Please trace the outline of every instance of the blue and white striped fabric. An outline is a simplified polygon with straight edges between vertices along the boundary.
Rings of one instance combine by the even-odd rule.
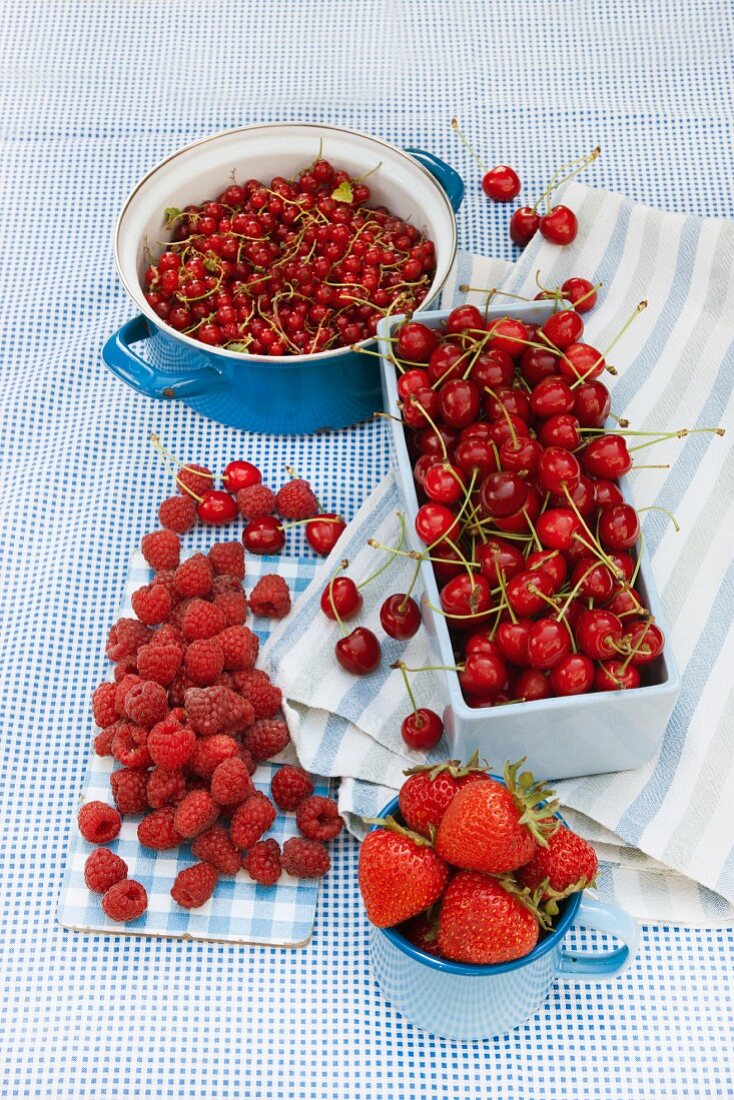
[[[198,909],[187,911],[175,904],[169,892],[178,872],[195,861],[187,844],[160,853],[140,846],[136,833],[139,817],[125,816],[119,836],[107,846],[127,861],[129,877],[142,883],[148,895],[148,906],[144,914],[134,922],[123,926],[108,919],[102,909],[100,896],[89,891],[84,882],[84,864],[94,846],[83,840],[73,822],[59,909],[59,921],[66,928],[78,931],[179,937],[280,946],[302,946],[312,933],[319,888],[318,880],[296,879],[285,873],[273,888],[254,883],[243,869],[235,876],[221,876],[212,898]],[[295,601],[312,579],[316,562],[308,558],[263,557],[248,558],[246,584],[249,591],[262,575],[277,573],[285,579]],[[113,769],[113,759],[92,753],[80,803],[96,800],[111,802],[109,777]],[[119,615],[133,617],[130,599],[134,591],[151,580],[152,572],[139,551],[132,558]],[[266,836],[276,839],[281,846],[290,837],[300,835],[295,823],[295,815],[279,812]],[[253,777],[256,788],[269,794],[272,777],[281,763],[295,758],[290,745],[274,764],[260,764]],[[264,644],[269,636],[273,621],[252,616],[249,624]],[[314,793],[328,795],[329,781],[314,776]],[[202,549],[207,549],[201,527],[192,535]],[[191,546],[183,559],[195,551]]]
[[[661,511],[645,512],[643,530],[671,629],[670,641],[683,675],[683,690],[658,757],[641,770],[559,783],[559,792],[580,830],[600,844],[607,863],[603,891],[643,918],[728,922],[734,914],[734,875],[727,785],[734,785],[734,726],[722,686],[734,680],[734,650],[725,644],[734,615],[731,586],[732,542],[725,534],[733,510],[734,431],[724,438],[703,433],[657,447],[670,470],[636,472],[635,499],[640,508],[650,504],[679,514],[680,534]],[[604,284],[598,307],[586,317],[585,339],[604,349],[644,295],[650,306],[613,349],[620,376],[611,383],[613,406],[640,430],[731,424],[734,347],[734,224],[662,213],[574,183],[565,192],[582,225],[576,242],[562,250],[537,237],[515,266],[463,256],[445,300],[463,300],[462,284],[533,298],[538,271],[544,286],[558,286],[575,271]],[[314,613],[324,578],[344,555],[356,579],[370,573],[375,553],[365,545],[371,534],[384,545],[395,545],[400,499],[392,479],[387,479],[354,520],[343,550],[332,555],[290,622],[275,631],[265,656],[287,693],[299,752],[310,768],[349,779],[340,792],[341,805],[356,832],[360,833],[359,813],[374,816],[402,780],[402,771],[411,761],[398,732],[407,701],[399,675],[388,670],[393,648],[412,667],[436,663],[423,631],[405,647],[392,644],[379,673],[357,684],[334,664],[330,654],[331,625]],[[365,591],[365,623],[373,625],[383,597],[408,585],[413,563],[402,559]],[[421,703],[441,711],[441,674],[423,674],[414,681]],[[310,666],[305,672],[308,653],[317,654]]]

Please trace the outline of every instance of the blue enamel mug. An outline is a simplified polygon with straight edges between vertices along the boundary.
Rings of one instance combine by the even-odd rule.
[[[415,1026],[441,1037],[460,1040],[482,1040],[506,1033],[536,1014],[556,981],[600,983],[613,980],[635,960],[639,942],[639,927],[633,918],[616,907],[584,893],[572,895],[564,904],[553,931],[543,937],[529,955],[508,963],[483,966],[456,963],[436,958],[414,946],[395,928],[371,928],[371,967],[386,999]],[[612,951],[574,952],[564,947],[564,938],[575,923],[610,934],[623,944]],[[385,807],[379,816],[400,815],[397,797]]]
[[[120,278],[139,312],[110,337],[102,350],[103,361],[116,376],[147,397],[183,401],[200,414],[236,428],[266,433],[306,433],[339,428],[365,420],[382,407],[379,360],[341,347],[314,355],[267,357],[211,347],[164,324],[144,297],[143,279],[151,250],[155,255],[168,237],[163,211],[205,201],[220,193],[235,172],[238,179],[289,176],[321,154],[356,178],[372,171],[369,181],[373,204],[382,204],[426,233],[435,245],[436,269],[423,309],[436,299],[453,266],[457,239],[455,215],[464,195],[463,181],[453,168],[432,154],[416,149],[403,150],[380,139],[339,127],[309,123],[284,122],[245,127],[216,134],[182,148],[158,164],[136,185],[123,206],[115,231],[115,257]]]

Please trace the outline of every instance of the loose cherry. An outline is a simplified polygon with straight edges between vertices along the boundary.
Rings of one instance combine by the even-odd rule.
[[[520,247],[526,246],[535,235],[540,226],[541,218],[535,209],[525,206],[515,210],[511,217],[509,230],[512,241]]]
[[[437,713],[428,708],[420,708],[404,718],[401,724],[401,734],[407,746],[414,751],[427,751],[435,747],[441,739],[443,732],[443,722]]]
[[[219,490],[208,490],[196,506],[197,513],[202,522],[213,525],[230,523],[238,516],[238,509],[236,501],[229,493]]]
[[[421,506],[416,514],[415,521],[415,530],[424,543],[431,544],[446,539],[454,540],[458,534],[458,525],[455,514],[446,506],[435,502],[431,502]]]
[[[540,348],[527,347],[520,358],[520,369],[523,376],[531,386],[535,386],[544,378],[559,374],[559,356],[550,351],[546,351]]]
[[[506,317],[499,320],[489,321],[486,327],[490,335],[489,348],[504,351],[514,359],[518,359],[522,355],[528,344],[530,336],[529,330],[524,323],[515,318]]]
[[[541,425],[539,432],[540,443],[545,447],[555,447],[564,448],[569,451],[573,451],[580,445],[580,426],[576,417],[570,414],[563,413],[552,416]]]
[[[404,401],[413,393],[420,389],[431,387],[428,372],[421,368],[413,368],[400,376],[397,382],[397,389],[399,398]]]
[[[337,641],[335,645],[335,652],[337,659],[343,668],[351,674],[360,676],[370,674],[379,666],[381,658],[381,648],[378,640],[372,631],[362,626],[355,628],[352,632]]]
[[[554,591],[560,590],[566,580],[568,569],[567,564],[562,554],[556,550],[542,550],[534,552],[527,557],[526,568],[532,571],[541,571],[547,574],[551,579]]]
[[[448,581],[440,591],[440,602],[447,621],[461,627],[479,622],[486,618],[491,608],[492,600],[490,586],[483,574],[472,574],[471,577],[465,572]]]
[[[510,385],[513,381],[515,369],[513,358],[500,347],[489,347],[483,349],[475,358],[471,366],[469,377],[481,390],[492,389]]]
[[[606,478],[599,478],[594,483],[596,500],[597,504],[600,508],[610,504],[618,504],[624,501],[623,495],[617,484],[613,481]]]
[[[559,363],[560,373],[575,383],[581,380],[586,381],[593,380],[602,374],[605,368],[605,358],[596,348],[584,343],[574,343],[566,347]]]
[[[560,494],[565,483],[570,491],[578,485],[581,477],[581,467],[579,461],[571,451],[558,446],[548,446],[542,451],[538,463],[538,479],[545,490],[554,494]]]
[[[484,174],[482,181],[482,187],[485,193],[493,200],[499,202],[509,202],[517,196],[521,188],[521,182],[516,172],[509,165],[498,165]]]
[[[524,481],[519,475],[509,471],[501,471],[488,474],[482,482],[479,492],[479,498],[480,510],[485,517],[506,517],[521,511],[527,499],[527,487]]]
[[[507,661],[519,666],[526,666],[528,662],[528,637],[533,624],[532,620],[523,618],[514,623],[510,621],[501,623],[497,630],[497,642],[502,655]]]
[[[481,312],[476,306],[467,304],[454,308],[449,315],[446,322],[446,330],[448,334],[460,334],[484,328],[484,319]]]
[[[647,663],[658,657],[663,650],[665,641],[663,633],[655,623],[644,620],[636,620],[627,629],[626,638],[631,651],[630,660],[632,664],[639,665]]]
[[[340,575],[334,577],[326,586],[322,592],[320,599],[321,609],[328,618],[334,621],[351,619],[358,613],[363,604],[363,598],[355,582],[347,576]]]
[[[553,590],[553,583],[549,575],[541,570],[535,571],[526,570],[516,575],[509,580],[506,587],[508,600],[514,612],[520,617],[529,618],[546,608],[547,604],[543,597],[549,597]]]
[[[580,277],[571,277],[563,282],[561,289],[566,299],[572,303],[577,312],[585,313],[592,309],[597,300],[597,292],[595,286],[587,279]]]
[[[557,376],[549,376],[540,380],[535,386],[530,396],[530,405],[532,410],[536,415],[545,419],[555,415],[572,413],[574,405],[574,394],[570,387],[564,380]]]
[[[594,599],[597,604],[604,603],[610,598],[614,589],[614,580],[611,573],[607,567],[595,558],[588,556],[580,559],[575,565],[571,577],[571,589],[578,589],[579,596],[588,599]]]
[[[500,461],[503,469],[526,476],[536,472],[543,449],[538,440],[527,437],[519,437],[515,440],[510,438],[503,441],[499,448]]]
[[[421,624],[421,614],[418,606],[414,599],[408,595],[400,593],[389,596],[383,603],[380,610],[380,620],[385,633],[396,640],[403,641],[407,640],[415,635]]]
[[[448,505],[455,503],[463,498],[465,491],[464,477],[461,470],[447,462],[434,462],[426,471],[423,482],[423,487],[427,496],[433,501]]]
[[[470,634],[464,646],[464,655],[468,656],[473,653],[482,653],[498,657],[503,660],[504,655],[498,641],[494,640],[489,630],[485,629],[480,629]]]
[[[484,653],[472,653],[465,660],[463,670],[459,672],[459,680],[463,689],[473,695],[492,695],[496,692],[504,689],[508,682],[506,665],[500,658]]]
[[[443,384],[438,392],[439,402],[439,413],[444,422],[452,427],[463,428],[475,420],[479,412],[480,404],[480,397],[478,388],[475,383],[468,379],[451,379]]]
[[[262,475],[259,469],[253,464],[244,460],[234,460],[227,465],[223,471],[222,480],[225,487],[230,493],[235,494],[241,489],[258,484],[262,481]]]
[[[285,532],[280,522],[274,516],[264,516],[252,520],[244,529],[242,537],[245,548],[252,553],[261,554],[274,554],[280,551],[285,544]]]
[[[305,537],[309,544],[315,552],[326,557],[332,550],[346,526],[343,518],[332,513],[322,513],[311,519],[305,524]]]
[[[499,582],[500,572],[504,580],[509,580],[525,569],[525,560],[523,555],[517,547],[502,539],[491,536],[485,543],[476,546],[475,555],[478,561],[482,575],[487,579],[492,587],[496,587]]]
[[[541,233],[549,242],[561,245],[567,245],[575,239],[578,229],[578,221],[573,211],[565,205],[559,204],[540,218],[539,228]]]
[[[581,527],[581,522],[571,509],[563,508],[550,508],[537,518],[536,525],[537,534],[543,546],[553,549],[564,550],[568,549]]]

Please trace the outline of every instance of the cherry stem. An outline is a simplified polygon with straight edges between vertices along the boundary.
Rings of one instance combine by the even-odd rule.
[[[617,343],[622,337],[640,313],[647,309],[648,305],[648,300],[643,300],[638,303],[635,309],[614,338],[601,354],[601,358],[606,358],[609,352]]]
[[[339,615],[333,596],[333,585],[339,573],[349,566],[349,562],[344,558],[330,579],[328,588],[329,596],[329,601],[337,623],[344,637],[346,637],[348,633],[343,621]]]
[[[519,442],[515,427],[512,421],[512,417],[502,401],[498,398],[496,392],[490,387],[484,386],[485,391],[489,393],[492,398],[499,402],[500,408],[507,423],[515,450],[518,449]]]
[[[184,492],[198,503],[202,503],[203,499],[191,490],[179,477],[181,473],[189,471],[197,475],[213,478],[213,475],[200,471],[184,465],[178,460],[164,447],[156,433],[150,433],[150,439],[162,463],[173,476],[176,483]]]
[[[408,677],[408,670],[404,662],[398,660],[393,667],[399,669],[402,675],[407,693],[411,704],[416,721],[416,725],[423,725],[418,714],[418,707]]]
[[[426,604],[431,610],[445,618],[458,621],[465,620],[485,619],[490,612],[486,610],[467,614],[456,614],[452,612],[445,612],[443,609],[432,604],[426,600]]]
[[[674,514],[664,507],[655,505],[651,505],[638,509],[637,508],[638,514],[651,510],[655,510],[664,514],[670,519],[673,524],[676,533],[680,533],[680,526]]]
[[[527,510],[525,506],[522,509],[522,513],[530,530],[532,539],[536,546],[538,551],[542,551],[543,547]]]
[[[722,437],[725,433],[725,429],[719,427],[714,428],[702,428],[690,429],[684,428],[673,432],[665,433],[660,433],[654,438],[645,443],[634,445],[636,446],[628,449],[630,453],[669,439],[680,438],[685,438],[692,434],[707,434],[712,433]]]
[[[459,672],[464,671],[464,665],[444,666],[434,666],[432,665],[413,668],[407,666],[402,662],[396,662],[396,665],[391,667],[397,667],[402,666],[405,672],[408,672],[414,674],[426,671],[455,671]]]
[[[459,285],[459,291],[465,293],[473,292],[485,294],[489,297],[500,296],[504,296],[516,300],[527,302],[533,301],[530,298],[509,292],[496,288],[482,288],[476,287],[466,284]]]
[[[400,527],[400,533],[398,543],[396,547],[383,547],[389,555],[383,564],[379,567],[363,581],[356,585],[357,589],[360,590],[365,587],[375,579],[391,565],[397,555],[401,552],[405,541],[406,533],[406,527],[404,514],[400,512],[396,512]]]
[[[570,591],[558,615],[559,620],[564,619],[569,606],[585,580],[597,567],[597,563],[595,561],[593,565],[589,566]]]
[[[562,482],[562,487],[569,504],[582,526],[591,541],[589,543],[577,533],[575,537],[584,545],[610,569],[613,577],[620,579],[626,584],[624,578],[620,577],[620,571],[611,559],[602,549],[597,539],[590,530],[585,520],[572,498],[566,483]]]
[[[445,441],[437,425],[427,411],[412,393],[409,400],[413,406],[418,407],[437,436],[441,446],[444,462],[448,462],[448,454]]]
[[[489,169],[482,162],[462,131],[456,118],[451,118],[451,126],[455,131],[461,141],[474,160],[483,175],[487,173]]]
[[[599,156],[601,149],[597,146],[591,153],[575,159],[567,163],[557,170],[546,189],[540,196],[531,209],[536,213],[542,201],[548,209],[548,200],[553,191],[577,175],[592,163]]]
[[[516,624],[518,620],[507,595],[506,582],[503,570],[499,566],[498,560],[499,555],[495,554],[496,570],[498,583],[501,590],[503,602],[507,607],[512,623]],[[498,624],[495,624],[496,631]]]
[[[402,613],[404,613],[408,605],[408,601],[417,582],[420,572],[422,562],[421,558],[418,558],[413,575],[406,593],[403,599],[398,606],[398,610]]]

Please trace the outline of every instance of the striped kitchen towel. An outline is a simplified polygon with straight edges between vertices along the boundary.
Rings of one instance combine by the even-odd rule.
[[[615,346],[612,361],[620,373],[611,383],[614,412],[628,416],[637,430],[722,425],[730,430],[724,438],[703,433],[660,445],[658,460],[671,468],[633,472],[635,502],[676,513],[680,533],[659,509],[645,512],[643,528],[682,680],[682,690],[659,753],[649,764],[635,771],[564,781],[558,788],[575,824],[599,845],[606,864],[601,888],[643,918],[708,923],[732,919],[734,898],[734,832],[730,826],[734,786],[734,554],[734,438],[732,410],[734,383],[734,223],[662,213],[613,195],[570,183],[563,197],[579,214],[579,233],[574,244],[560,249],[537,237],[511,268],[480,258],[461,257],[445,305],[464,298],[462,284],[533,298],[539,285],[556,286],[572,274],[602,282],[601,306],[586,316],[586,339],[604,349],[642,298],[650,304]],[[331,656],[332,636],[316,610],[315,594],[334,563],[329,563],[302,599],[299,612],[270,639],[268,657],[291,703],[296,743],[305,765],[325,774],[342,776],[341,803],[348,814],[374,813],[399,781],[406,754],[399,740],[399,717],[406,709],[391,696],[400,687],[386,668],[368,679],[344,684]],[[386,483],[355,519],[338,554],[354,559],[354,575],[377,554],[363,544],[380,524],[382,541],[400,506],[393,483]],[[421,634],[403,652],[408,663],[421,662],[428,645]],[[426,674],[419,681],[420,702],[428,705],[441,684]],[[365,623],[375,626],[381,596],[376,583],[374,598],[366,597]],[[391,572],[389,590],[406,581],[403,573]],[[304,655],[309,654],[309,676],[298,669]],[[469,296],[482,303],[481,289]]]

